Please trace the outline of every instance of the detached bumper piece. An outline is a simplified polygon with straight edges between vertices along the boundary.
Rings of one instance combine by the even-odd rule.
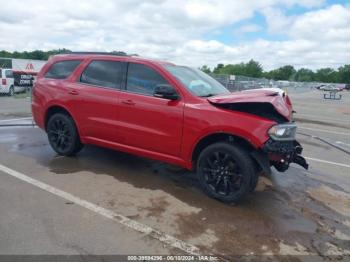
[[[307,170],[309,166],[305,159],[301,156],[303,149],[300,144],[296,141],[278,141],[270,139],[264,144],[263,151],[267,153],[272,164],[278,171],[282,172],[286,171],[289,167],[289,163],[295,163],[301,166]]]

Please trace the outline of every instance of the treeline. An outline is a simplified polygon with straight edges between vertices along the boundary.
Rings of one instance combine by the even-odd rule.
[[[25,59],[44,60],[48,60],[50,56],[58,54],[65,54],[70,53],[73,51],[66,49],[56,49],[58,50],[54,50],[46,51],[38,50],[27,52],[28,51],[20,52],[15,51],[13,52],[9,52],[4,50],[0,51],[0,57],[3,58],[12,58]],[[124,52],[120,51],[114,51],[110,53],[112,53],[118,55],[128,55]]]
[[[238,75],[250,77],[273,79],[274,80],[284,80],[306,82],[313,82],[311,81],[330,83],[350,83],[350,64],[342,66],[337,69],[327,68],[322,68],[315,71],[306,68],[302,68],[297,70],[291,65],[287,65],[270,71],[264,71],[262,66],[258,61],[250,60],[249,62],[236,64],[218,64],[212,71],[208,66],[204,65],[200,69],[207,73]],[[0,51],[0,58],[16,58],[25,59],[48,60],[51,55],[71,53],[73,51],[66,49],[55,49],[57,50],[44,51],[40,50],[19,52],[9,52],[4,50]],[[127,55],[127,53],[120,51],[114,51],[110,53],[118,55]]]
[[[219,64],[212,70],[207,66],[205,65],[200,68],[203,71],[207,73],[221,74],[236,75],[251,77],[272,79],[275,80],[284,80],[306,82],[310,82],[339,83],[350,83],[350,64],[342,66],[337,69],[327,68],[322,68],[315,71],[306,68],[302,68],[297,70],[291,65],[287,65],[270,71],[264,71],[262,65],[258,62],[251,59],[248,63],[232,64]]]

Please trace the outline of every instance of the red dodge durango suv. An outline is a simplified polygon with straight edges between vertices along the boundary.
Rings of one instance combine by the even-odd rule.
[[[289,98],[281,89],[258,89],[232,93],[211,77],[199,70],[166,62],[136,57],[97,53],[74,53],[53,56],[39,73],[33,89],[32,110],[34,119],[38,126],[47,132],[49,143],[59,155],[72,156],[81,150],[84,144],[92,144],[170,163],[196,172],[202,189],[210,196],[225,202],[237,202],[256,188],[259,174],[272,172],[269,167],[273,166],[280,172],[287,170],[292,161],[307,169],[309,164],[301,157],[302,147],[295,139],[296,127],[292,120],[293,109]]]

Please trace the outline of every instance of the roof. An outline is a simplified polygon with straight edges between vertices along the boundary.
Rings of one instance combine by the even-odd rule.
[[[148,58],[136,56],[125,55],[121,55],[105,52],[73,52],[71,53],[54,55],[53,57],[65,57],[73,59],[84,58],[82,59],[91,58],[96,59],[116,57],[118,58],[122,61],[135,62],[139,61],[140,62],[146,62],[155,63],[163,65],[174,65],[173,63],[165,61],[152,58]]]

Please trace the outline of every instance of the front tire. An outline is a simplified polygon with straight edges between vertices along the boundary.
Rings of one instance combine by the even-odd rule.
[[[60,155],[67,156],[71,156],[77,153],[83,148],[83,144],[81,143],[77,129],[73,119],[69,116],[61,113],[57,113],[50,117],[47,126],[47,133],[49,142],[51,146],[54,150],[56,152]]]
[[[224,142],[220,142],[207,146],[201,153],[197,162],[197,175],[201,186],[204,192],[211,197],[227,203],[237,203],[243,199],[251,190],[252,186],[252,179],[256,176],[254,163],[246,150],[236,145]]]

